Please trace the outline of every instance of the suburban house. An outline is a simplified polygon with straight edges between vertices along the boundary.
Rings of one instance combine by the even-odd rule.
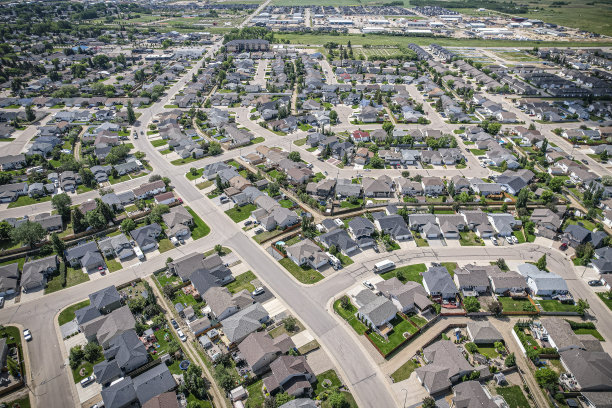
[[[206,257],[201,253],[191,253],[168,263],[169,272],[179,276],[184,283],[190,280],[193,273],[199,270],[208,272],[209,274],[213,275],[223,283],[220,286],[231,281],[231,272],[224,264],[222,259],[217,253]]]
[[[88,273],[95,271],[106,266],[104,259],[99,251],[95,241],[91,241],[69,248],[64,251],[65,257],[73,268],[80,268],[82,267],[86,269]]]
[[[422,285],[416,282],[408,281],[404,284],[395,277],[379,282],[375,285],[377,290],[394,304],[399,312],[406,313],[413,311],[423,311],[432,305],[432,303]]]
[[[245,290],[232,295],[227,288],[223,287],[213,286],[206,291],[202,296],[202,297],[206,302],[211,311],[211,317],[215,317],[217,320],[221,321],[231,316],[240,310],[253,304],[254,302],[249,292]]]
[[[399,241],[404,240],[411,239],[412,235],[402,216],[396,214],[394,215],[389,215],[385,216],[375,219],[374,223],[379,230],[384,234],[388,234],[394,239]]]
[[[138,245],[143,252],[157,248],[157,237],[161,234],[162,230],[161,226],[157,222],[134,229],[130,233],[133,239]]]
[[[506,402],[503,397],[498,395],[493,397],[489,392],[484,390],[479,381],[470,380],[453,386],[453,397],[452,399],[454,408],[470,408],[474,407],[485,408],[495,408],[507,406]]]
[[[286,248],[287,255],[294,263],[300,266],[306,264],[316,270],[329,263],[329,257],[321,249],[321,248],[309,239],[305,239]]]
[[[0,296],[4,297],[9,296],[17,292],[19,277],[19,272],[18,263],[14,262],[9,264],[0,266]]]
[[[570,325],[567,321],[561,318],[553,317],[549,318],[541,318],[540,323],[543,331],[542,336],[547,338],[548,343],[559,352],[561,352],[572,349],[579,349],[588,350],[593,343],[600,343],[592,334],[575,334]],[[601,350],[601,346],[597,348]]]
[[[470,321],[467,325],[466,330],[469,337],[471,341],[477,344],[484,344],[491,345],[497,342],[504,342],[503,337],[501,333],[488,321]]]
[[[571,296],[568,296],[569,290],[565,280],[560,276],[552,272],[548,272],[540,270],[535,265],[529,264],[522,264],[517,267],[518,271],[526,280],[529,290],[533,296],[538,296],[558,298],[561,300],[571,300]]]
[[[371,290],[363,289],[356,297],[360,299],[357,303],[360,305],[356,314],[359,319],[365,322],[366,326],[371,327],[384,337],[390,328],[388,324],[397,315],[397,308],[389,299],[383,296],[376,296]]]
[[[339,228],[321,235],[315,238],[329,249],[333,245],[338,250],[344,254],[347,255],[355,251],[359,248],[358,244],[351,238],[347,231],[341,228]]]
[[[455,299],[457,295],[457,289],[446,267],[442,266],[432,266],[427,271],[422,274],[423,278],[423,285],[428,294],[433,297],[439,297],[443,299]]]
[[[132,190],[134,194],[136,199],[146,199],[154,196],[165,191],[166,189],[165,183],[161,179],[153,182],[143,184],[140,186]]]
[[[478,296],[489,291],[490,287],[488,277],[485,270],[481,269],[468,270],[459,267],[455,272],[453,279],[458,289],[465,296]]]
[[[114,310],[110,313],[90,320],[80,325],[81,330],[88,341],[96,341],[104,348],[108,348],[112,338],[121,333],[128,330],[134,329],[136,321],[127,305]]]
[[[422,184],[423,190],[426,195],[435,196],[442,194],[445,190],[445,186],[441,178],[437,177],[423,177],[421,182]]]
[[[271,363],[278,357],[289,352],[295,345],[289,336],[286,334],[273,338],[268,334],[264,332],[255,332],[250,334],[240,343],[239,348],[241,354],[251,369],[253,373],[257,375],[266,371]]]
[[[426,390],[431,394],[435,394],[449,389],[452,385],[460,380],[465,375],[469,375],[474,369],[468,362],[459,349],[451,340],[440,340],[423,349],[423,358],[427,364],[416,369],[417,378]]]
[[[96,308],[99,312],[103,314],[107,314],[120,307],[121,307],[121,296],[116,287],[112,285],[93,293],[89,294],[90,305]]]
[[[285,392],[293,397],[308,396],[312,393],[312,385],[316,380],[314,373],[310,367],[304,356],[295,356],[285,355],[279,357],[270,364],[271,375],[264,378],[265,389],[273,395],[279,392]]]
[[[171,212],[161,215],[164,222],[168,227],[166,234],[170,237],[185,237],[189,236],[191,232],[190,227],[194,224],[192,215],[182,206],[176,206],[169,211]]]
[[[268,311],[259,303],[255,302],[232,315],[223,321],[223,330],[231,344],[238,344],[250,334],[260,329],[269,319]]]
[[[98,246],[106,258],[107,257],[116,257],[120,259],[125,259],[135,254],[131,244],[127,237],[123,234],[113,236],[104,238],[98,241]]]
[[[465,269],[469,271],[473,271],[478,269],[482,269],[486,271],[492,290],[495,294],[516,297],[526,297],[527,284],[525,278],[517,272],[513,271],[503,271],[498,267],[494,265],[486,266],[466,265]]]

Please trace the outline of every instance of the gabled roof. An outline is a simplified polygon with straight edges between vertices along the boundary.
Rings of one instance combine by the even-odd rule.
[[[146,364],[148,357],[148,353],[144,345],[140,340],[135,331],[132,329],[123,332],[117,335],[110,340],[108,349],[106,349],[104,353],[107,358],[114,358],[119,368],[124,369],[129,366],[134,367],[135,363]]]
[[[496,341],[503,341],[503,337],[500,332],[487,321],[479,322],[481,321],[470,321],[467,325],[469,331],[472,337],[472,341],[477,342],[482,342],[484,341],[493,343]]]
[[[230,342],[239,342],[249,334],[255,331],[261,327],[261,322],[267,320],[268,313],[260,303],[255,303],[250,306],[229,317],[223,321],[223,327],[226,335]]]
[[[100,310],[105,308],[110,305],[121,301],[121,296],[115,286],[112,285],[105,288],[90,294],[89,297],[92,306]]]
[[[570,349],[560,353],[561,359],[563,363],[574,376],[582,390],[587,391],[612,391],[612,357],[608,354],[604,352],[592,352],[579,349]]]
[[[430,267],[427,271],[422,274],[424,282],[426,283],[428,288],[430,292],[447,293],[456,293],[457,291],[456,287],[447,269],[443,265],[438,267]]]
[[[106,388],[101,391],[101,395],[103,399],[105,407],[110,408],[123,408],[138,400],[132,381],[131,377],[124,377],[123,379]],[[164,366],[166,364],[160,364]]]
[[[177,385],[172,374],[170,372],[167,365],[162,363],[146,371],[133,379],[133,383],[136,395],[141,405],[145,403],[154,397],[168,391],[174,389]]]
[[[367,303],[360,308],[359,309],[359,313],[362,315],[367,316],[370,321],[376,326],[380,326],[388,321],[390,316],[394,316],[397,312],[397,310],[393,303],[386,298],[381,296],[376,296],[373,300]]]
[[[118,365],[116,361],[106,361],[106,360],[96,364],[93,368],[93,374],[95,375],[96,381],[100,384],[105,384],[118,378],[122,376],[122,372]]]
[[[101,314],[97,308],[91,305],[89,305],[75,311],[75,315],[78,325],[82,325],[88,322],[101,316]]]

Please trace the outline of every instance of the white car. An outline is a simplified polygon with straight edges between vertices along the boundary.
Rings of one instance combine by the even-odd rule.
[[[365,287],[371,290],[374,290],[374,285],[370,282],[366,280],[362,282]]]
[[[264,293],[264,288],[262,287],[258,287],[252,292],[252,296],[256,296],[261,294]]]
[[[490,236],[490,239],[493,244],[493,245],[497,246],[498,244],[498,242],[496,238],[492,236],[491,238]]]
[[[177,330],[177,334],[179,338],[182,342],[184,342],[188,339],[187,338],[180,328],[178,329]]]
[[[516,236],[512,236],[511,238],[514,244],[518,244],[519,242],[517,237]]]
[[[83,387],[91,383],[95,380],[95,377],[92,375],[85,378],[84,378],[80,381],[80,385]]]
[[[30,330],[28,329],[24,329],[23,334],[26,341],[30,341],[32,340],[32,336]]]
[[[512,244],[514,243],[511,237],[509,236],[505,238],[508,244]]]

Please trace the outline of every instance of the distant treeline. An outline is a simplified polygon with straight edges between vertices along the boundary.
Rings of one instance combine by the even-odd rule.
[[[244,27],[246,28],[232,30],[224,36],[224,43],[234,40],[255,39],[260,39],[267,40],[273,43],[274,37],[274,33],[266,28],[262,27]]]
[[[528,12],[528,6],[525,4],[518,4],[511,1],[509,2],[501,2],[485,0],[451,0],[447,1],[443,0],[411,0],[410,3],[413,6],[436,6],[449,9],[454,8],[484,8],[510,14],[523,14]]]

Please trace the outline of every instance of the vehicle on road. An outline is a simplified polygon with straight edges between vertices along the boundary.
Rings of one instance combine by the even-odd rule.
[[[567,250],[568,246],[568,244],[566,243],[562,243],[559,248],[559,249],[563,251]]]
[[[589,282],[588,280],[588,285],[591,286],[601,286],[604,284],[600,281],[602,280],[590,280]]]
[[[85,378],[84,378],[80,381],[80,385],[83,387],[84,387],[91,383],[95,380],[95,377],[92,375]]]
[[[395,265],[396,266],[394,262],[390,260],[385,260],[380,262],[379,262],[374,265],[374,272],[377,273],[381,273],[395,269]]]
[[[138,134],[135,134],[134,137],[134,139],[138,139]]]
[[[4,297],[0,297],[0,307],[1,309],[4,305],[5,300]]]
[[[367,288],[371,290],[374,290],[374,285],[370,282],[366,280],[367,281],[363,281],[362,284]]]
[[[262,287],[257,287],[252,293],[253,296],[256,296],[261,294],[264,293],[265,289]]]
[[[30,330],[28,329],[24,329],[23,332],[24,337],[26,341],[30,341],[32,340],[32,336]]]
[[[171,319],[171,323],[174,328],[177,329],[179,328],[179,326],[177,322],[173,319]]]
[[[581,159],[581,161],[583,164],[588,165],[589,164],[587,160],[585,159]]]
[[[180,328],[176,330],[179,338],[182,342],[184,342],[188,339]]]

